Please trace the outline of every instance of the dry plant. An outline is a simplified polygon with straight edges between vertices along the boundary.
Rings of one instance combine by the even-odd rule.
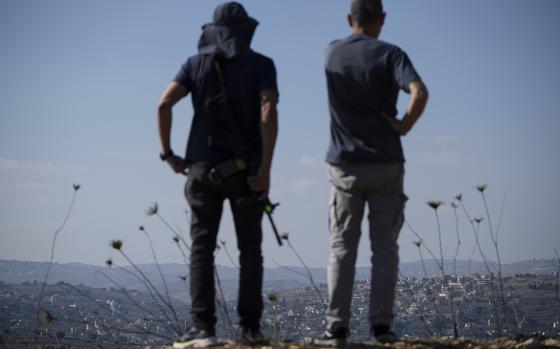
[[[284,233],[279,236],[282,240],[286,241],[289,247],[293,252],[306,271],[306,275],[312,287],[315,291],[320,299],[322,304],[326,306],[326,302],[319,289],[315,282],[311,272],[307,265],[301,257],[289,239],[289,235],[288,233]]]
[[[181,235],[181,231],[174,228],[170,225],[167,221],[159,212],[159,207],[157,203],[158,202],[156,202],[151,205],[150,205],[146,211],[146,215],[151,216],[157,216],[162,223],[168,228],[173,235],[175,237],[179,238],[179,239],[183,244],[186,248],[186,249],[190,251],[191,249],[190,245],[187,242],[185,238]]]
[[[228,328],[230,332],[231,337],[233,338],[235,333],[235,328],[232,320],[230,315],[222,285],[218,270],[215,264],[213,266],[215,279],[217,284],[220,297],[216,296],[216,304],[221,307],[226,318]],[[220,249],[218,245],[214,257],[214,261],[216,256]]]
[[[500,289],[500,298],[502,307],[502,311],[504,319],[504,324],[507,330],[508,323],[506,303],[505,299],[502,272],[502,266],[498,238],[499,234],[499,230],[494,231],[493,227],[490,213],[485,193],[486,187],[487,189],[487,184],[477,185],[476,189],[480,192],[484,204],[491,240],[494,246],[498,264],[498,281]],[[503,213],[503,204],[502,207],[501,217]]]
[[[117,250],[134,269],[146,283],[150,287],[154,293],[165,306],[168,307],[173,316],[176,328],[177,334],[181,334],[182,330],[178,319],[177,314],[174,308],[169,301],[165,299],[153,284],[149,278],[145,274],[128,256],[122,249],[123,244],[121,240],[112,240],[110,245],[113,249]]]
[[[272,322],[274,333],[274,341],[279,344],[279,331],[280,333],[279,324],[279,318],[277,306],[278,297],[276,293],[272,292],[266,294],[267,299],[271,302],[272,307],[273,311],[273,317]]]
[[[232,257],[229,252],[226,245],[226,241],[224,240],[220,240],[220,244],[230,262],[235,268],[239,269],[239,266]]]
[[[68,221],[69,218],[74,206],[78,190],[82,187],[78,184],[73,184],[73,194],[70,205],[68,209],[65,217],[62,223],[58,229],[54,232],[51,244],[51,251],[46,273],[42,284],[38,299],[37,310],[37,318],[39,322],[40,316],[42,308],[41,304],[43,296],[48,279],[54,258],[56,243],[58,235],[63,229]]]
[[[455,197],[460,204],[460,205],[464,213],[472,228],[475,239],[475,245],[479,252],[488,275],[490,278],[491,293],[490,296],[491,304],[494,312],[496,328],[496,333],[499,337],[502,332],[501,321],[496,303],[496,293],[497,293],[493,276],[493,272],[491,270],[487,260],[486,256],[483,251],[481,246],[479,237],[480,233],[480,224],[484,219],[483,217],[472,219],[466,207],[462,198],[462,194],[460,194]]]
[[[459,221],[457,213],[457,209],[459,206],[454,202],[452,202],[451,205],[453,210],[455,221],[455,223],[457,242],[455,253],[453,259],[453,274],[458,277],[456,269],[456,264],[461,244],[461,242],[459,230]]]
[[[437,225],[439,246],[440,254],[440,262],[437,264],[441,272],[444,284],[448,290],[448,301],[451,315],[453,330],[453,334],[454,338],[458,338],[458,328],[454,306],[453,301],[452,293],[448,287],[448,278],[445,271],[444,261],[443,256],[441,227],[438,212],[438,208],[442,205],[442,201],[428,201],[426,204],[434,210]]]
[[[556,254],[556,259],[558,264],[556,273],[555,274],[556,285],[555,288],[556,298],[559,303],[560,301],[560,256],[556,248],[554,248],[555,256]]]
[[[147,231],[144,227],[145,226],[139,226],[139,231],[141,231],[145,236],[149,244],[152,255],[152,257],[157,268],[163,284],[167,300],[170,301],[170,297],[167,283],[162,271],[154,248],[153,243]]]

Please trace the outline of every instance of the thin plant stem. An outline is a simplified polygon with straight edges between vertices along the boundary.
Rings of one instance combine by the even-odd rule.
[[[175,320],[175,323],[177,327],[178,333],[179,335],[181,332],[181,326],[179,321],[175,310],[171,303],[165,300],[164,298],[154,286],[153,284],[142,271],[141,269],[137,267],[134,263],[126,254],[122,249],[118,249],[119,252],[141,276],[145,280],[162,302],[164,304],[169,308]]]
[[[38,299],[37,310],[37,321],[40,322],[41,303],[50,272],[54,259],[55,249],[57,238],[59,234],[63,229],[68,221],[71,213],[73,209],[75,202],[79,185],[74,184],[74,189],[73,194],[70,205],[63,221],[59,228],[54,232],[51,244],[51,250],[50,257],[46,272],[41,288]]]
[[[230,262],[235,268],[239,269],[239,266],[234,260],[230,254],[228,250],[226,245],[226,241],[225,240],[221,240],[221,244],[226,255]]]
[[[321,301],[324,306],[326,304],[325,300],[316,284],[310,271],[308,267],[295,248],[292,244],[289,239],[285,239],[286,242],[287,240],[288,245],[290,248],[294,253],[300,262],[304,267],[307,273],[307,276],[313,288],[318,295]]]
[[[97,274],[99,274],[105,278],[119,290],[133,305],[141,311],[146,314],[151,314],[152,312],[144,307],[133,298],[129,293],[127,289],[123,287],[106,274],[101,271],[96,271]],[[145,317],[145,319],[152,321],[165,323],[164,322],[168,320],[166,320],[153,317]]]
[[[437,209],[434,209],[435,216],[437,225],[438,237],[440,256],[440,267],[442,271],[443,276],[445,276],[445,270],[443,254],[442,243],[442,239],[441,228],[438,214]]]
[[[417,248],[419,253],[422,267],[423,271],[425,277],[428,278],[428,276],[424,260],[421,248],[421,246],[418,246]]]
[[[143,329],[140,331],[129,330],[113,326],[114,325],[107,325],[100,322],[96,324],[100,327],[105,328],[109,330],[130,334],[145,335],[149,335],[168,340],[172,340],[172,337],[149,331]],[[91,321],[74,319],[66,317],[61,318],[57,318],[56,321],[63,322],[78,324],[91,325]]]
[[[476,246],[480,254],[489,277],[492,275],[487,259],[481,247],[479,239],[480,227],[480,221],[477,222],[478,230],[475,226],[475,220],[471,218],[462,200],[459,200],[460,204],[465,215],[470,223],[472,229],[475,237]],[[496,327],[498,336],[501,335],[501,323],[497,307],[495,303],[495,297],[496,291],[494,282],[493,278],[490,279],[491,289],[491,296],[490,296],[493,309],[496,320]]]
[[[499,235],[500,231],[501,233],[502,221],[506,203],[506,197],[504,194],[504,198],[503,198],[498,221],[498,225],[496,231],[496,239],[498,239]]]
[[[431,256],[435,262],[439,269],[441,269],[439,260],[438,259],[428,246],[424,243],[422,245],[428,252]],[[405,222],[405,223],[407,226],[411,231],[420,241],[424,241],[420,235],[417,232],[410,224],[406,219]]]
[[[444,284],[447,286],[448,282],[447,276],[445,272],[444,262],[443,260],[442,239],[441,228],[437,208],[434,209],[437,225],[439,241],[440,259],[440,270],[442,274]],[[453,303],[452,291],[448,289],[448,294],[449,306],[452,320],[453,330],[453,334],[454,338],[458,338],[458,328],[455,311]]]
[[[104,310],[111,313],[127,322],[130,326],[131,325],[140,331],[145,331],[145,329],[140,326],[135,324],[133,319],[130,319],[123,315],[118,313],[118,312],[115,313],[109,308],[105,305],[99,302],[99,300],[95,299],[92,297],[83,292],[73,285],[66,283],[62,283],[62,287],[63,286],[69,287],[72,290],[77,293],[81,296],[93,302],[99,307]],[[147,331],[145,334],[149,334]]]
[[[185,238],[168,223],[167,220],[163,219],[165,218],[158,213],[160,212],[156,212],[155,214],[160,220],[174,235],[178,237],[187,249],[187,250],[191,251],[191,246],[186,242]]]
[[[308,277],[307,274],[303,273],[286,266],[281,265],[277,262],[274,259],[273,262],[277,267],[285,270],[295,274],[303,277],[306,278]]]
[[[231,337],[233,337],[235,332],[233,323],[229,314],[228,308],[227,306],[225,297],[221,283],[221,280],[216,266],[214,264],[214,272],[216,281],[222,302],[221,303],[228,326],[230,333]]]
[[[132,276],[136,279],[141,283],[142,283],[148,292],[154,303],[158,308],[162,315],[166,318],[168,322],[172,323],[173,321],[161,305],[157,298],[155,296],[152,290],[148,284],[139,276],[137,275],[133,272],[125,268],[118,266],[117,265],[113,263],[113,264],[117,269],[122,271]]]
[[[161,278],[164,288],[167,299],[170,300],[170,297],[167,283],[166,281],[160,265],[154,248],[153,243],[148,233],[145,228],[142,227],[141,231],[143,232],[147,239],[151,249],[152,257],[155,263]]]
[[[453,273],[456,277],[457,275],[456,264],[461,244],[461,242],[459,230],[459,222],[457,213],[457,209],[458,205],[452,204],[453,211],[455,220],[455,227],[457,240],[457,244],[453,260]]]
[[[492,241],[495,248],[495,252],[497,257],[498,267],[498,279],[500,290],[500,298],[501,302],[504,321],[504,326],[506,326],[506,330],[507,332],[508,321],[506,304],[504,292],[504,288],[502,274],[502,266],[500,253],[498,243],[497,231],[495,234],[494,232],[488,205],[486,197],[483,190],[480,191],[483,201],[488,221],[489,228]]]
[[[557,270],[555,274],[556,285],[555,289],[556,297],[557,301],[560,302],[560,256],[556,248],[554,248],[554,250],[558,264]]]
[[[180,244],[178,239],[174,239],[175,242],[181,254],[186,267],[189,268],[190,265],[189,260],[186,254],[183,250]]]

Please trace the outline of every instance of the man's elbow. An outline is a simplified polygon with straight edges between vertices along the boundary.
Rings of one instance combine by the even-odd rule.
[[[170,102],[166,100],[163,100],[159,102],[157,109],[158,115],[166,114],[167,113],[171,111],[172,106]]]
[[[424,104],[426,104],[429,98],[429,92],[426,86],[421,82],[419,82],[414,85],[414,87],[411,92],[413,98],[418,101]]]

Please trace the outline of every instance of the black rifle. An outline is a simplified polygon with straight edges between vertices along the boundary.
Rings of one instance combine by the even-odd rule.
[[[222,139],[210,136],[208,140],[210,147],[216,146],[231,149],[236,159],[228,161],[218,165],[210,171],[210,178],[215,181],[218,182],[241,170],[247,170],[247,165],[244,160],[244,150],[243,138],[230,110],[229,102],[225,87],[224,79],[218,61],[213,56],[213,64],[220,83],[221,92],[215,96],[210,98],[206,102],[206,108],[210,110],[229,125],[231,132],[227,137]],[[282,240],[274,222],[273,213],[279,203],[271,203],[268,197],[263,201],[263,209],[269,220],[279,246],[282,246]]]

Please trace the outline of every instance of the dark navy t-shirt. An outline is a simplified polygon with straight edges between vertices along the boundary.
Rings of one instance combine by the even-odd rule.
[[[276,72],[273,61],[269,58],[253,51],[249,51],[229,60],[218,58],[229,100],[230,110],[243,139],[245,151],[245,160],[256,166],[260,165],[262,153],[260,126],[260,109],[261,105],[260,94],[263,90],[272,89],[277,91]],[[202,162],[212,164],[216,164],[234,158],[233,150],[219,146],[209,146],[209,136],[216,140],[225,139],[232,131],[227,122],[206,108],[207,100],[221,92],[221,87],[211,56],[198,54],[189,58],[182,66],[174,80],[189,90],[192,95],[194,114],[189,135],[185,159],[190,163]]]
[[[392,116],[398,115],[396,107],[399,89],[408,92],[408,85],[412,81],[420,78],[405,52],[393,45],[365,35],[352,35],[344,39],[331,43],[327,50],[326,59],[326,72],[331,120],[331,138],[326,160],[331,165],[355,164],[402,163],[404,158],[400,137],[391,127],[388,121],[382,117],[382,111]]]

